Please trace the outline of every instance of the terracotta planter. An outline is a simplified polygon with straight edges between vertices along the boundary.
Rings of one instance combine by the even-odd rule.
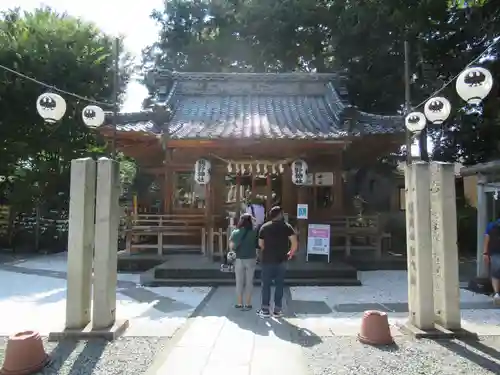
[[[373,345],[389,345],[394,343],[393,337],[392,337],[388,320],[388,316],[386,313],[378,311],[365,311],[362,321],[360,333],[358,335],[358,339],[363,343]]]
[[[41,337],[37,332],[29,331],[24,331],[16,334],[10,337],[7,344],[3,366],[0,372],[1,375],[27,375],[35,373],[42,369],[49,361],[49,357],[45,351]]]

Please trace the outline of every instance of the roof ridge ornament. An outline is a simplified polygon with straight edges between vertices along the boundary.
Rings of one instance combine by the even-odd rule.
[[[154,82],[162,78],[168,78],[180,81],[225,81],[229,80],[240,81],[254,81],[277,82],[295,82],[299,81],[306,82],[329,82],[334,81],[335,83],[345,75],[342,73],[314,73],[302,72],[280,73],[233,73],[211,72],[180,72],[163,69],[157,69],[156,71],[150,74],[155,74],[154,78]]]

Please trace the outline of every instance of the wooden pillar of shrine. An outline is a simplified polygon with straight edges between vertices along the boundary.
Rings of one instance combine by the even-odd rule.
[[[172,162],[172,149],[167,148],[165,152],[164,169],[165,173],[164,178],[164,200],[163,204],[164,208],[164,214],[170,214],[172,209],[172,202],[174,183],[173,179]]]
[[[281,205],[284,212],[288,214],[294,216],[295,212],[293,205],[293,195],[292,197],[294,187],[292,181],[292,175],[290,166],[286,165],[283,172],[282,179]]]
[[[241,174],[238,172],[236,175],[236,209],[235,207],[236,220],[240,220],[239,219],[241,207]]]
[[[307,247],[307,227],[308,220],[302,219],[297,219],[297,226],[299,234],[299,250],[305,252]],[[297,186],[298,191],[297,202],[299,204],[307,204],[307,186]],[[311,210],[310,206],[308,211]]]
[[[270,173],[267,173],[266,178],[266,209],[268,212],[271,208],[273,203],[272,200],[272,177]]]
[[[342,164],[343,166],[342,154],[340,154],[338,160],[334,173],[333,198],[333,202],[335,215],[342,215],[343,213],[344,200],[343,199],[343,189]]]
[[[256,176],[254,172],[252,170],[251,181],[251,198],[252,200],[256,198]]]
[[[201,235],[207,237],[202,239],[202,248],[202,252],[207,253],[212,257],[214,253],[214,228],[212,208],[213,208],[212,201],[212,183],[210,182],[205,185],[205,230]]]

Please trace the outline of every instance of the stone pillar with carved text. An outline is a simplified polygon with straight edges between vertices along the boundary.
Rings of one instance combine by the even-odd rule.
[[[434,328],[433,283],[429,273],[432,268],[432,258],[430,234],[430,204],[429,181],[429,164],[421,162],[406,166],[405,172],[407,251],[408,273],[408,289],[409,323],[421,330],[428,330]]]
[[[435,323],[446,329],[452,330],[461,329],[459,278],[458,263],[457,230],[456,199],[455,184],[455,167],[453,163],[431,162],[431,225],[432,243],[434,287]]]
[[[95,187],[96,171],[96,162],[90,158],[72,160],[71,165],[69,217],[67,277],[66,329],[77,329],[85,327],[91,320],[90,306],[91,308],[92,271],[94,240],[94,220],[96,191]]]
[[[119,163],[106,157],[98,159],[97,182],[96,216],[95,221],[94,287],[93,300],[93,314],[92,321],[94,329],[101,329],[109,327],[115,323],[116,311],[117,262],[117,251],[119,216],[119,198],[120,192]]]

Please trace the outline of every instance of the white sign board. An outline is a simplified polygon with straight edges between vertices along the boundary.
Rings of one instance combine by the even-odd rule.
[[[333,186],[334,184],[334,174],[331,172],[323,172],[321,173],[315,173],[314,178],[314,184],[318,186]]]
[[[308,219],[308,204],[297,204],[297,219]]]
[[[307,262],[310,254],[317,255],[323,255],[327,256],[328,262],[329,264],[330,260],[330,225],[314,224],[309,224],[308,226],[307,249],[307,253],[306,258]]]

